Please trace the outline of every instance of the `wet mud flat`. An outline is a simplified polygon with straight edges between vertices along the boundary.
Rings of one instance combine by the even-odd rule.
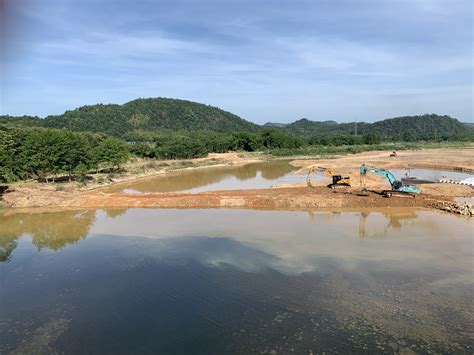
[[[51,353],[60,352],[115,353],[323,353],[473,353],[472,278],[472,223],[467,219],[441,213],[400,209],[357,212],[279,212],[239,210],[190,210],[123,209],[103,211],[86,210],[49,213],[0,215],[0,353]]]

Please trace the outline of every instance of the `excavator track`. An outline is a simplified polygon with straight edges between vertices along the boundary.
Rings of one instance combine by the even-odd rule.
[[[335,191],[348,191],[351,187],[351,185],[349,184],[339,184],[335,183],[337,184],[330,184],[327,186]]]
[[[411,197],[415,199],[416,197],[416,195],[415,194],[402,191],[386,190],[385,190],[382,192],[385,197],[389,198],[393,196],[394,197],[403,197],[407,198]]]

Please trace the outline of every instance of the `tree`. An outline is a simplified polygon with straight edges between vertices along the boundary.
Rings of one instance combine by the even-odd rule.
[[[155,152],[156,156],[166,159],[187,159],[201,157],[206,156],[209,152],[206,148],[202,142],[191,139],[187,139],[183,137],[176,137],[176,139],[168,144],[156,147]]]
[[[119,170],[121,165],[127,161],[129,157],[129,152],[128,147],[125,142],[118,139],[112,138],[106,138],[94,149],[93,154],[93,161],[97,167],[100,163],[111,165],[113,169],[118,168]]]
[[[60,135],[58,159],[55,164],[60,171],[68,172],[69,180],[71,180],[73,173],[79,172],[84,175],[91,163],[91,159],[89,150],[84,139],[80,134],[64,131],[59,134]]]
[[[416,140],[416,134],[415,130],[411,129],[407,129],[403,134],[403,140],[406,142],[412,142]]]
[[[233,147],[231,147],[235,150],[254,151],[258,148],[258,143],[257,136],[254,134],[247,132],[241,132],[233,134]]]
[[[363,136],[364,143],[370,145],[378,144],[381,142],[381,138],[379,134],[374,132],[371,132]]]
[[[134,127],[135,128],[139,128],[147,126],[150,120],[150,116],[139,113],[135,113],[129,118],[128,123]]]
[[[0,182],[9,182],[17,180],[17,175],[15,171],[16,161],[16,143],[13,135],[9,132],[0,129]]]
[[[139,157],[146,158],[153,158],[155,157],[155,153],[153,148],[150,144],[144,143],[135,143],[130,146],[130,152],[135,155]]]
[[[261,142],[264,147],[269,149],[280,148],[296,148],[300,147],[302,143],[299,139],[294,136],[285,133],[278,129],[265,129],[261,134]]]
[[[60,169],[58,165],[59,157],[59,152],[58,148],[60,139],[56,130],[34,130],[29,133],[24,143],[22,151],[22,157],[24,161],[25,168],[29,174],[36,177],[40,180],[44,180],[48,183],[48,177],[51,173],[58,172]]]

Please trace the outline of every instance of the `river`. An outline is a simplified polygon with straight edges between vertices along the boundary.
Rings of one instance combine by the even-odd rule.
[[[473,345],[473,248],[472,221],[451,215],[428,211],[397,210],[353,212],[296,212],[229,210],[184,210],[131,209],[127,210],[93,210],[22,214],[5,211],[0,215],[0,353],[196,353],[217,354],[248,353],[382,353],[405,352],[472,353]]]

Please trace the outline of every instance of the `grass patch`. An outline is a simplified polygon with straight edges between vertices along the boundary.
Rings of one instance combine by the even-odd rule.
[[[182,169],[192,167],[196,165],[191,161],[179,161],[171,168],[176,169]]]
[[[171,165],[165,162],[154,161],[150,161],[143,165],[143,168],[146,170],[152,170],[159,169],[170,166]]]
[[[132,169],[131,173],[135,175],[142,174],[145,172],[145,168],[143,167],[136,167]]]

